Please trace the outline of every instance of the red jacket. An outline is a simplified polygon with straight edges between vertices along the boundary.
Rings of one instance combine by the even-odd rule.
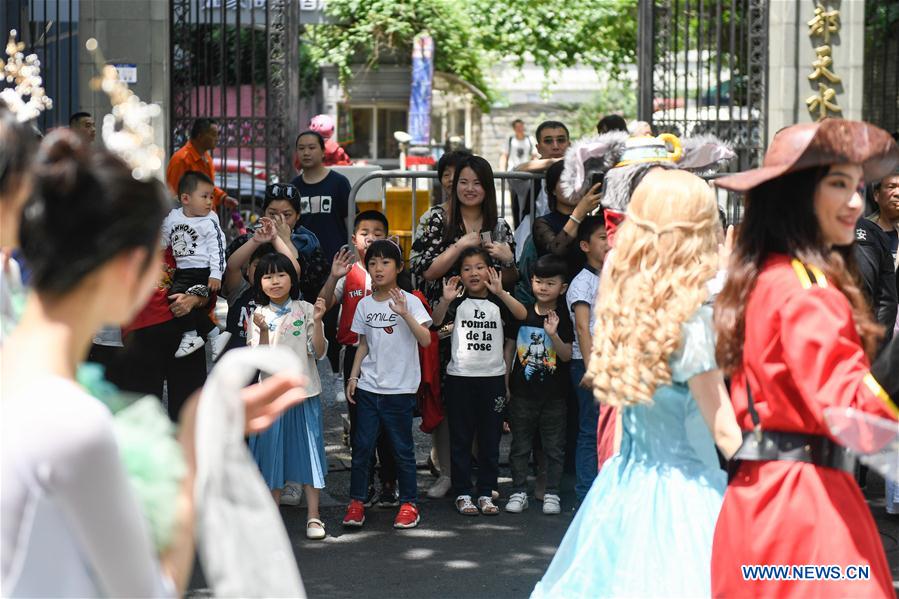
[[[892,579],[877,527],[852,475],[840,470],[799,462],[777,461],[743,461],[726,492],[715,532],[712,561],[712,590],[715,597],[756,596],[775,597],[893,597]],[[822,409],[831,406],[852,407],[882,417],[896,419],[899,411],[871,375],[847,298],[816,270],[780,254],[768,259],[748,300],[745,317],[746,329],[742,368],[735,373],[732,383],[732,400],[741,429],[752,430],[746,389],[748,380],[763,430],[829,435]],[[870,581],[745,581],[742,576],[741,565],[794,565],[839,565],[870,565]]]
[[[419,346],[419,353],[421,376],[421,380],[418,392],[418,408],[422,418],[420,430],[426,433],[430,433],[442,422],[444,415],[441,399],[441,390],[440,383],[441,377],[439,351],[439,340],[436,332],[431,330],[431,344],[426,348]],[[431,308],[424,295],[416,289],[412,294],[420,299],[426,310],[431,314]]]

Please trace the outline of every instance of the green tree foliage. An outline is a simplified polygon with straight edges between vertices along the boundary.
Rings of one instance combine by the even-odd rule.
[[[361,63],[375,66],[383,54],[408,58],[415,35],[423,31],[429,31],[436,41],[435,69],[456,75],[483,91],[489,100],[494,96],[487,82],[486,69],[500,58],[513,57],[519,65],[530,59],[547,71],[582,63],[590,65],[601,71],[617,76],[624,65],[635,61],[637,0],[594,0],[587,2],[564,2],[540,0],[329,0],[325,8],[335,23],[308,27],[306,43],[310,45],[312,59],[321,64],[336,64],[344,85],[352,76],[351,65]]]
[[[573,139],[596,134],[596,126],[601,117],[612,113],[621,114],[628,122],[636,118],[637,114],[636,82],[620,79],[622,80],[610,80],[590,101],[580,105],[568,125]]]

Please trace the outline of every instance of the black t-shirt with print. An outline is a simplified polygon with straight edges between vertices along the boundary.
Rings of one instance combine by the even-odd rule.
[[[561,360],[558,356],[552,340],[543,328],[547,316],[537,314],[534,303],[527,306],[527,317],[522,321],[516,321],[506,328],[506,338],[513,340],[516,346],[510,377],[510,390],[513,394],[531,397],[541,395],[563,398],[569,393],[570,384],[568,372],[568,363]],[[574,342],[574,330],[568,311],[561,302],[555,311],[559,317],[558,336],[564,343]]]
[[[300,191],[301,205],[300,224],[310,230],[317,236],[322,248],[327,264],[330,264],[334,256],[342,246],[348,242],[346,223],[348,212],[348,199],[351,188],[348,178],[330,169],[324,180],[314,184],[306,183],[300,174],[291,182]]]
[[[232,335],[228,342],[224,351],[247,346],[247,331],[252,320],[252,316],[256,306],[255,301],[255,293],[253,287],[250,286],[245,288],[229,307],[227,313],[225,330]]]

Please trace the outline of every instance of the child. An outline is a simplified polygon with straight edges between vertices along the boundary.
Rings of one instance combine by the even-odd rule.
[[[608,246],[603,216],[599,215],[586,216],[578,228],[577,243],[586,258],[587,264],[573,279],[567,293],[567,306],[576,331],[576,341],[573,345],[570,370],[571,381],[576,391],[579,412],[577,442],[575,454],[576,483],[575,488],[578,506],[583,500],[598,472],[596,445],[599,408],[594,400],[592,390],[581,386],[586,370],[583,356],[590,356],[593,345],[592,333],[595,320],[593,307],[595,302],[599,285],[599,274]]]
[[[512,443],[510,453],[513,492],[505,508],[507,512],[518,513],[528,508],[527,487],[527,468],[535,434],[539,432],[546,461],[546,489],[543,501],[543,514],[559,514],[561,510],[559,488],[562,472],[566,425],[566,399],[571,391],[567,363],[571,358],[574,334],[570,316],[562,299],[566,290],[567,263],[559,257],[546,255],[536,261],[530,286],[537,301],[527,307],[527,317],[506,329],[506,360],[509,365],[509,387],[511,395],[510,420],[512,431]]]
[[[528,311],[503,288],[500,274],[490,266],[491,258],[488,252],[479,246],[462,250],[458,266],[460,274],[444,281],[442,298],[433,315],[435,325],[440,327],[446,319],[452,321],[451,357],[447,370],[445,389],[450,435],[452,483],[456,493],[455,507],[459,513],[467,516],[497,515],[499,511],[493,502],[492,491],[497,488],[499,448],[506,397],[505,373],[506,369],[503,352],[503,328],[514,319],[525,319]],[[477,507],[472,501],[471,461],[472,443],[476,437],[478,442],[478,494]],[[460,296],[460,282],[465,294]]]
[[[319,497],[327,467],[322,430],[323,426],[320,397],[321,385],[315,361],[325,355],[327,347],[322,322],[325,309],[324,300],[318,299],[314,307],[307,302],[298,299],[300,294],[297,271],[291,260],[282,254],[267,254],[260,259],[254,274],[257,307],[254,312],[249,345],[285,346],[298,354],[301,366],[299,373],[308,380],[306,385],[307,397],[301,404],[289,409],[265,432],[250,437],[249,446],[276,502],[280,503],[281,491],[287,480],[297,481],[303,485],[307,501],[307,519],[306,534],[308,539],[321,539],[325,537],[325,530],[319,514]]]
[[[383,428],[390,439],[397,465],[400,508],[394,523],[395,528],[403,529],[417,527],[420,518],[416,502],[417,483],[412,426],[413,409],[421,376],[417,344],[425,348],[431,344],[430,326],[431,318],[418,298],[398,288],[397,277],[402,269],[402,254],[398,244],[389,240],[376,240],[370,244],[365,255],[365,262],[372,279],[373,294],[363,298],[356,307],[351,330],[359,335],[359,343],[345,393],[349,402],[356,404],[356,424],[352,450],[351,499],[343,521],[344,526],[361,527],[365,521],[364,508],[371,464],[379,431]]]
[[[336,339],[344,348],[343,371],[345,385],[349,378],[358,345],[358,335],[350,330],[357,306],[363,297],[371,294],[371,277],[360,260],[354,260],[356,256],[363,257],[373,241],[386,238],[388,230],[388,219],[378,211],[370,210],[359,213],[355,218],[352,240],[357,255],[353,257],[345,247],[334,256],[330,275],[319,294],[325,300],[328,311],[339,302],[340,308]],[[379,507],[394,507],[398,505],[396,486],[396,466],[387,434],[383,429],[377,439],[377,459],[380,464],[381,492],[377,500]],[[348,401],[350,424],[350,443],[352,448],[357,413],[356,405]],[[365,505],[369,506],[375,503],[374,474],[373,468]]]
[[[227,262],[221,292],[228,302],[228,310],[225,331],[221,336],[229,336],[223,353],[232,349],[246,346],[249,327],[255,307],[255,291],[253,285],[255,269],[258,262],[265,255],[277,252],[289,258],[301,278],[302,274],[299,263],[293,258],[290,247],[277,235],[273,220],[263,216],[258,222],[258,226],[250,238],[242,237],[232,242],[226,250]],[[281,501],[284,503],[284,493]]]
[[[205,174],[195,171],[189,171],[180,178],[178,193],[182,207],[171,211],[164,221],[162,227],[163,248],[171,247],[176,265],[169,294],[187,293],[204,296],[217,292],[220,288],[225,265],[225,238],[216,214],[211,213],[214,184]],[[218,330],[209,317],[208,310],[204,307],[193,310],[188,314],[177,319],[183,335],[174,357],[184,357],[204,346],[205,342],[199,335],[207,336],[213,342],[218,336]],[[213,360],[221,349],[217,343],[213,343]]]

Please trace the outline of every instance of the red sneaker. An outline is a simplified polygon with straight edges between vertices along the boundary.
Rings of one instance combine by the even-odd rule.
[[[417,527],[420,521],[419,511],[414,503],[403,503],[400,508],[394,523],[394,528],[401,529],[407,529]]]
[[[343,526],[350,527],[356,527],[361,528],[363,525],[365,520],[364,511],[364,505],[362,501],[353,499],[350,503],[343,520]]]

